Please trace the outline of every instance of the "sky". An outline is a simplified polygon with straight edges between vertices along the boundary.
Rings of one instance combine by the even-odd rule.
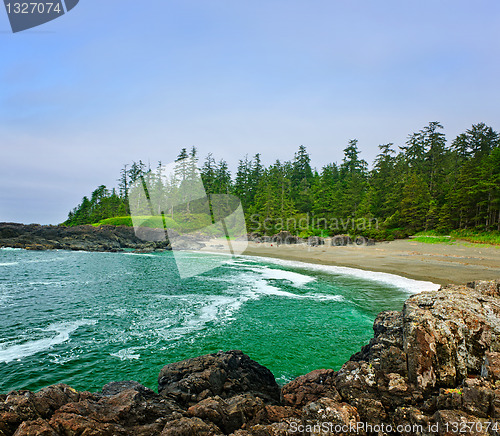
[[[195,145],[203,159],[210,152],[218,159],[225,158],[234,172],[240,157],[261,153],[264,163],[292,159],[300,144],[306,146],[317,169],[331,162],[341,162],[348,140],[356,138],[363,158],[372,163],[382,143],[404,144],[408,136],[434,121],[442,122],[448,141],[480,121],[500,131],[500,2],[496,0],[418,0],[253,0],[82,0],[74,9],[62,17],[31,30],[12,34],[5,10],[0,9],[0,221],[49,224],[61,223],[79,202],[101,184],[114,188],[122,165],[141,159],[152,164],[173,162],[181,148]]]

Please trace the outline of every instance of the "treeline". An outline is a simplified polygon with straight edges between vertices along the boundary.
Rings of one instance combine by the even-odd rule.
[[[500,134],[483,123],[477,123],[448,144],[439,122],[432,122],[421,130],[410,135],[404,145],[396,147],[391,143],[378,146],[380,150],[370,171],[366,161],[361,158],[357,140],[349,140],[341,163],[329,163],[319,170],[311,168],[310,157],[305,147],[301,145],[291,161],[278,161],[267,167],[262,164],[260,154],[240,160],[236,173],[233,177],[224,159],[216,160],[210,153],[200,166],[196,148],[182,150],[177,160],[190,163],[199,167],[207,193],[233,194],[240,197],[250,229],[272,233],[285,229],[302,235],[338,233],[338,229],[313,223],[352,222],[366,221],[379,224],[364,231],[374,237],[403,236],[425,230],[449,231],[459,229],[470,229],[483,231],[500,230]],[[66,225],[95,223],[104,219],[128,214],[128,189],[141,175],[153,171],[140,161],[122,169],[117,192],[101,186],[70,213]],[[297,225],[298,221],[311,223],[306,229]]]

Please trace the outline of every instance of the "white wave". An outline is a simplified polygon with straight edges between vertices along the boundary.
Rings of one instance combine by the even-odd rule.
[[[0,266],[10,266],[17,265],[20,263],[18,262],[6,262],[4,263],[0,263]]]
[[[161,257],[153,254],[147,253],[139,253],[131,252],[127,252],[122,254],[125,254],[123,255],[135,256],[150,257],[154,257],[159,258]]]
[[[63,257],[55,257],[57,258],[47,259],[38,259],[25,261],[25,263],[45,263],[52,262],[63,261],[66,259]]]
[[[192,334],[204,329],[209,323],[215,321],[223,323],[231,319],[235,312],[239,310],[244,302],[248,300],[248,296],[242,295],[238,297],[221,296],[213,297],[207,303],[202,305],[200,309],[194,312],[181,326],[170,328],[170,326],[158,330],[158,334],[164,339],[170,341],[177,340],[187,335]]]
[[[28,282],[27,284],[31,286],[35,286],[44,285],[44,286],[49,285],[56,285],[66,283],[63,281],[37,281],[35,282]]]
[[[130,348],[128,349],[124,349],[120,350],[116,353],[110,353],[110,356],[119,358],[121,360],[136,360],[140,358],[140,354],[134,354],[135,349],[134,348]]]
[[[441,285],[428,281],[423,281],[406,278],[398,275],[381,272],[368,271],[354,268],[326,265],[315,264],[297,261],[284,260],[274,258],[258,257],[264,261],[291,268],[301,268],[336,275],[346,275],[362,279],[388,284],[401,289],[408,293],[413,294],[428,291],[438,290]],[[240,256],[246,258],[253,256]]]
[[[7,251],[19,251],[24,250],[20,248],[4,247],[0,247],[0,250]]]
[[[56,345],[63,343],[69,340],[71,334],[83,325],[92,325],[96,324],[96,320],[86,320],[81,320],[70,322],[64,322],[53,324],[42,331],[47,332],[57,332],[56,336],[46,338],[9,346],[0,345],[0,362],[4,362],[7,363],[16,360],[20,360],[26,357],[33,355],[51,348]]]
[[[267,279],[273,279],[286,280],[291,282],[295,286],[301,287],[308,283],[317,280],[313,277],[309,276],[295,272],[265,267],[252,267],[251,270],[260,274]]]
[[[253,280],[253,286],[252,291],[259,295],[275,296],[294,299],[308,299],[320,301],[340,301],[344,300],[344,297],[339,295],[313,294],[295,294],[291,292],[281,290],[273,286],[268,284],[265,280]]]

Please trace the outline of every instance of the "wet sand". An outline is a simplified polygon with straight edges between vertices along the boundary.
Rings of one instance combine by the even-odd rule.
[[[374,246],[355,246],[338,247],[326,246],[310,247],[304,244],[296,245],[281,245],[250,242],[243,255],[270,257],[318,264],[350,267],[364,270],[391,273],[413,279],[429,281],[440,284],[463,284],[476,280],[483,280],[500,279],[500,247],[468,244],[429,244],[413,241],[409,239],[378,243]],[[205,249],[211,252],[211,243]]]

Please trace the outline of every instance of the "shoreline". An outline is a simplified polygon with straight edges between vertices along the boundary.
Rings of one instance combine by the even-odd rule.
[[[442,285],[451,284],[464,284],[477,280],[494,280],[500,278],[500,248],[495,246],[486,246],[434,244],[428,244],[412,241],[411,239],[377,243],[373,246],[346,246],[342,247],[322,246],[312,247],[304,244],[290,245],[279,245],[268,243],[261,243],[249,242],[246,248],[242,245],[235,248],[244,255],[273,258],[290,261],[297,261],[310,264],[353,268],[368,271],[392,274],[414,280],[431,282]],[[218,241],[210,241],[202,251],[222,251],[214,248]]]
[[[371,429],[390,428],[390,434],[447,434],[459,423],[466,423],[469,429],[480,429],[475,434],[494,434],[483,429],[498,420],[500,357],[498,350],[500,334],[500,281],[478,282],[468,287],[451,285],[434,292],[412,296],[406,300],[403,311],[382,311],[373,322],[373,338],[337,370],[318,368],[279,387],[271,371],[239,350],[221,351],[166,364],[159,372],[157,392],[135,381],[116,381],[108,383],[98,392],[78,391],[66,384],[51,385],[36,392],[22,390],[0,395],[0,433],[10,436],[44,434],[56,435],[79,434],[153,435],[172,436],[176,435],[253,436],[313,433],[296,429],[324,429],[329,434],[352,434],[351,428],[360,429],[357,434],[373,434]]]

